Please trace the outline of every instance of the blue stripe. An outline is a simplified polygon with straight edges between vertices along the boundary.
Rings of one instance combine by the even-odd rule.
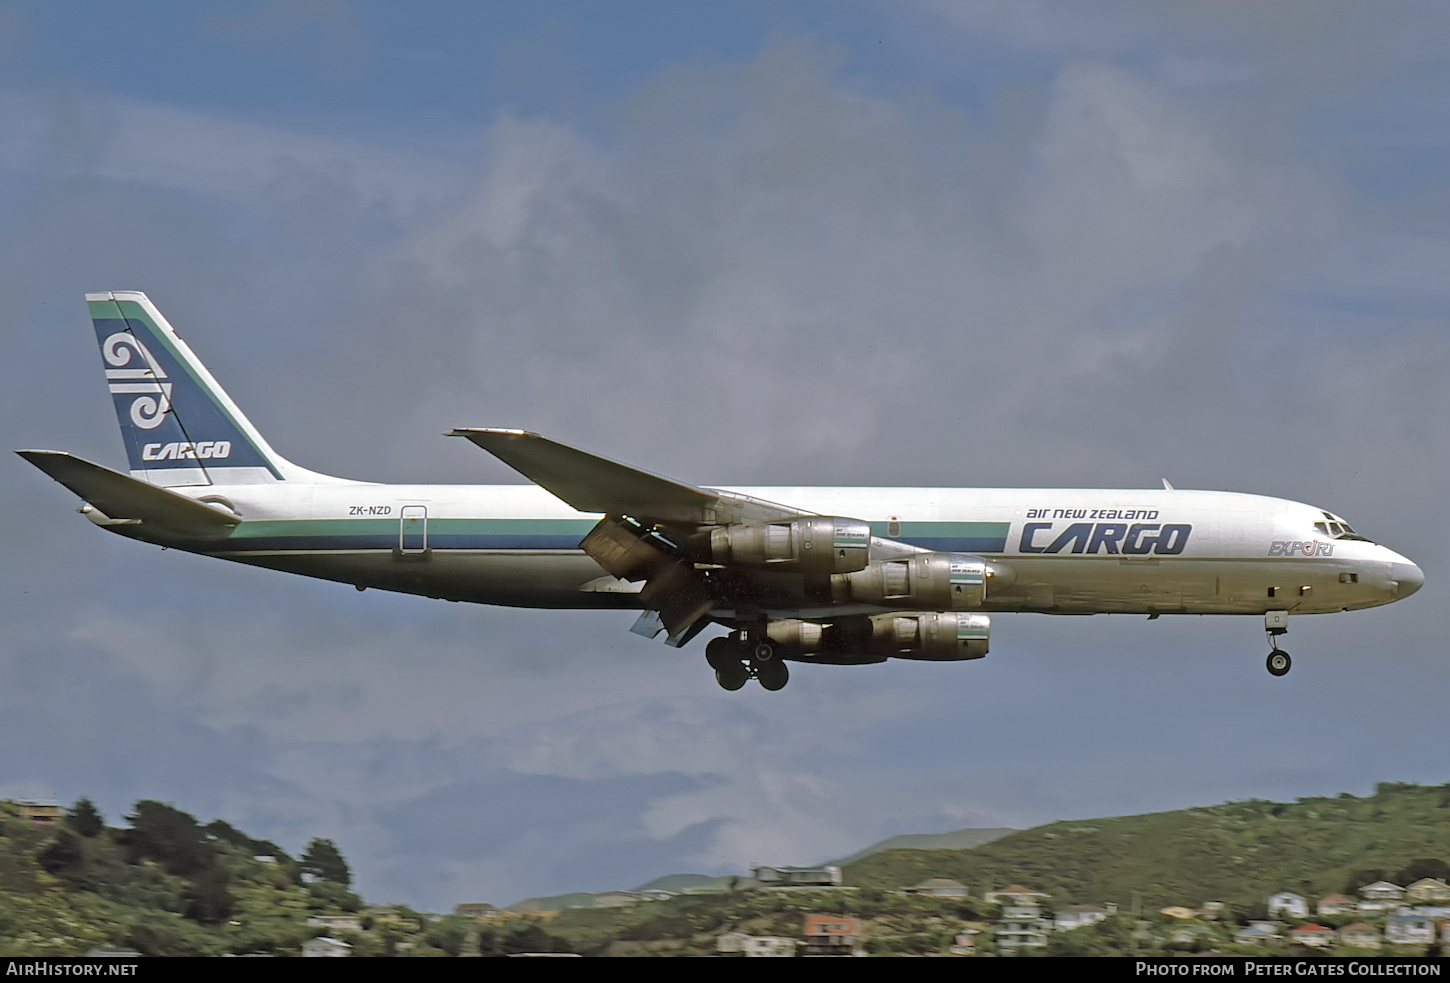
[[[292,550],[390,550],[400,545],[399,535],[395,532],[390,535],[283,536],[234,539],[222,544],[222,550],[228,552]],[[436,550],[577,550],[581,539],[579,535],[475,535],[445,534],[427,536],[427,546]],[[415,537],[409,536],[410,544]]]
[[[227,552],[293,550],[390,550],[400,545],[397,531],[386,534],[257,537],[235,538],[224,544]],[[577,534],[548,535],[542,534],[519,535],[429,534],[427,541],[430,548],[441,550],[577,550],[582,538]],[[938,552],[1000,553],[1005,551],[1006,538],[937,537],[933,538],[901,538],[901,542]]]

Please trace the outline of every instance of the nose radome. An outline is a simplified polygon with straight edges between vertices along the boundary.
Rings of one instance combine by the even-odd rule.
[[[1424,581],[1423,573],[1416,564],[1408,562],[1394,562],[1392,566],[1391,576],[1398,584],[1398,597],[1402,598],[1407,597],[1419,590]]]

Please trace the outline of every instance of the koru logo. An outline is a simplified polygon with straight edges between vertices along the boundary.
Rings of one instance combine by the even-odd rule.
[[[139,394],[130,406],[129,414],[132,424],[143,429],[153,429],[162,423],[170,407],[170,397],[173,384],[165,381],[166,374],[140,341],[128,332],[118,332],[109,336],[102,345],[103,356],[108,367],[106,371],[110,392],[114,394]],[[138,356],[141,366],[133,366],[133,359]]]

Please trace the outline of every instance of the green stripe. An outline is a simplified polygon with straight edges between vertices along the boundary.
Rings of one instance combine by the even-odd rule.
[[[238,525],[231,538],[255,538],[345,535],[392,535],[399,529],[399,516],[385,517],[282,520],[247,520]],[[597,523],[593,519],[519,519],[429,518],[428,535],[507,535],[512,536],[577,534],[581,539]]]
[[[1010,528],[1010,522],[919,522],[901,521],[899,525],[901,538],[921,537],[926,538],[989,538],[1006,537]],[[871,527],[873,535],[884,537],[888,535],[887,522],[872,522]]]

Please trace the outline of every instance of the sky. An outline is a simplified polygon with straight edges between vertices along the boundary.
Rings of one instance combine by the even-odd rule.
[[[1293,621],[1291,675],[1268,677],[1260,618],[993,616],[992,653],[979,663],[798,668],[784,692],[719,690],[697,644],[680,652],[629,633],[629,613],[528,611],[445,604],[255,570],[111,537],[74,513],[74,498],[17,457],[0,466],[0,798],[94,799],[113,823],[147,797],[300,850],[314,836],[337,841],[365,898],[429,909],[634,886],[668,873],[824,862],[891,835],[1137,813],[1244,799],[1369,793],[1377,781],[1447,782],[1446,563],[1450,414],[1450,8],[1436,2],[939,0],[676,3],[0,2],[0,338],[0,433],[7,448],[51,448],[126,467],[81,295],[90,290],[145,290],[280,453],[312,470],[375,481],[510,483],[518,477],[445,429],[520,426],[693,484],[1086,487],[1224,488],[1315,503],[1420,564],[1426,587],[1393,607]]]

